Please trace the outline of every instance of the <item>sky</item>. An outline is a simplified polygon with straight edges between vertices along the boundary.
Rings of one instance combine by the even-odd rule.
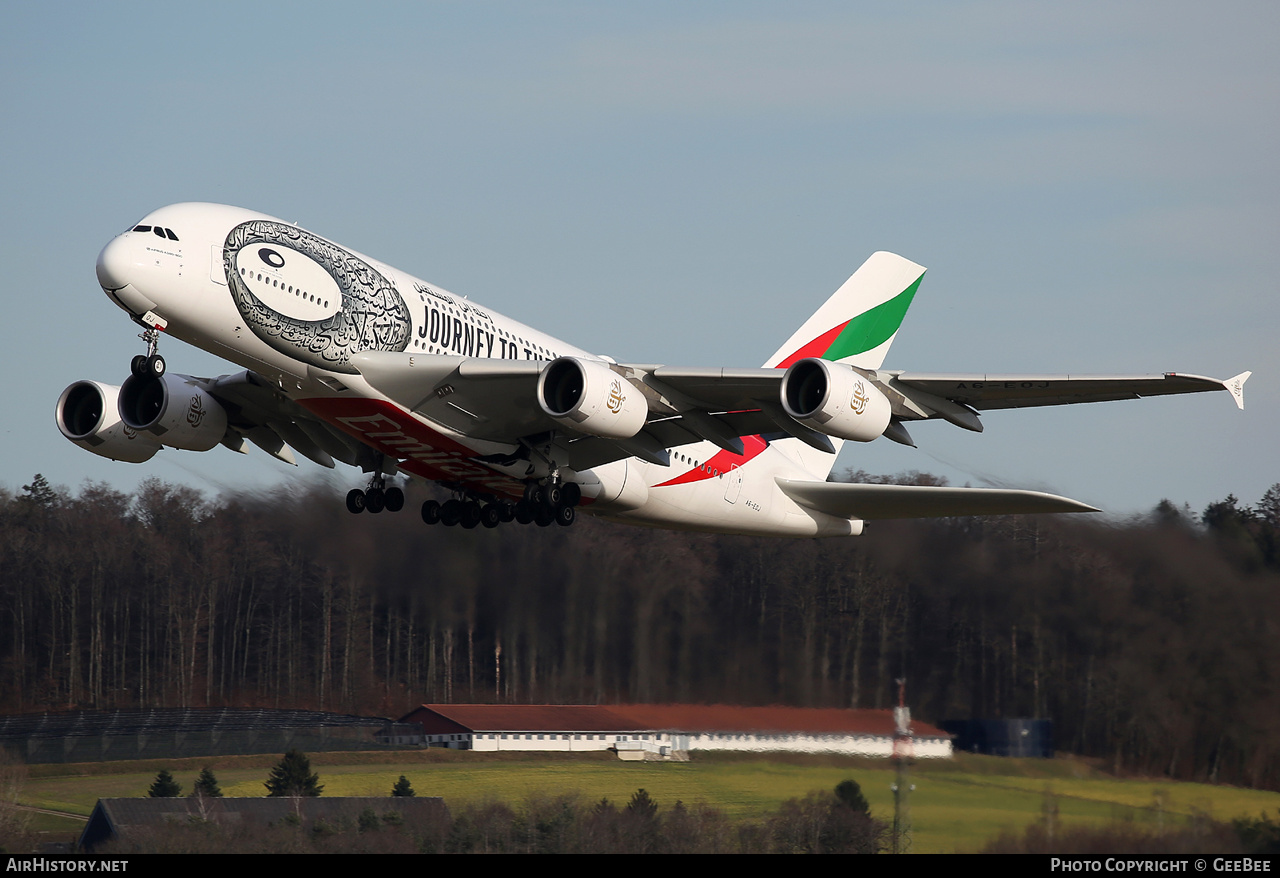
[[[1280,120],[1280,7],[1273,2],[1163,2],[565,3],[7,3],[0,6],[0,215],[6,314],[0,337],[13,356],[0,429],[0,486],[16,492],[38,472],[73,491],[93,480],[130,492],[148,476],[204,490],[289,491],[318,478],[360,487],[357,471],[288,466],[260,453],[164,451],[143,465],[107,461],[75,447],[57,432],[53,408],[63,387],[82,378],[120,384],[141,344],[135,326],[97,288],[93,267],[102,245],[152,209],[181,200],[226,202],[279,216],[589,350],[629,362],[756,367],[875,250],[892,250],[929,268],[884,367],[928,372],[1189,373],[1225,378],[1253,369],[1240,413],[1226,393],[986,414],[981,436],[935,421],[911,427],[917,450],[883,440],[846,444],[837,468],[933,472],[957,484],[1045,489],[1091,503],[1118,517],[1146,512],[1165,497],[1196,512],[1231,493],[1250,505],[1280,479],[1277,330]],[[240,369],[173,339],[161,345],[172,372],[214,376]]]

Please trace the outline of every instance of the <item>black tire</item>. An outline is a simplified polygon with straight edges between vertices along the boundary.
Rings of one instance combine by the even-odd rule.
[[[534,507],[528,500],[521,500],[516,503],[514,509],[514,517],[517,522],[523,525],[530,524],[534,518]]]
[[[382,512],[385,507],[385,499],[383,490],[379,488],[373,488],[365,492],[365,508],[371,513],[376,514]]]
[[[132,375],[139,377],[146,377],[147,373],[147,357],[144,355],[136,355],[131,359],[130,370]]]
[[[478,503],[474,501],[468,501],[463,504],[461,518],[460,522],[463,527],[469,529],[475,528],[481,522],[481,509]]]
[[[404,505],[405,499],[403,490],[398,487],[392,487],[384,490],[384,504],[387,511],[393,513],[401,511]]]
[[[537,492],[539,489],[538,483],[530,481],[526,483],[523,495],[523,500],[531,504],[536,504],[537,500]]]
[[[562,504],[566,506],[575,507],[580,504],[582,495],[580,486],[576,483],[572,482],[568,482],[562,486]]]
[[[455,526],[461,521],[463,504],[459,501],[455,499],[451,499],[442,504],[440,514],[440,522],[447,526]]]
[[[359,514],[365,510],[365,497],[364,492],[358,489],[354,489],[349,491],[346,497],[346,506],[349,512],[353,514]]]
[[[161,377],[166,373],[167,366],[163,357],[157,354],[145,358],[146,373],[157,377]]]
[[[560,505],[555,511],[554,517],[557,524],[564,527],[572,526],[576,518],[576,511],[573,506],[565,505]]]
[[[561,505],[563,492],[559,485],[547,485],[543,490],[542,499],[546,506],[554,510],[556,508]]]
[[[424,523],[430,525],[434,525],[440,523],[441,519],[441,506],[436,500],[428,500],[423,503],[421,511],[421,516]]]
[[[540,527],[546,527],[551,525],[554,519],[552,510],[544,505],[541,505],[536,508],[534,516],[534,522]]]
[[[494,503],[490,503],[481,508],[481,524],[486,528],[493,528],[502,523],[502,511],[498,504]]]
[[[508,502],[502,502],[500,505],[501,521],[504,523],[509,523],[515,520],[515,504]]]

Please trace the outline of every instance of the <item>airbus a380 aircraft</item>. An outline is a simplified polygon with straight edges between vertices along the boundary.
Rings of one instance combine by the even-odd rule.
[[[231,206],[188,202],[159,209],[108,243],[97,260],[97,275],[104,292],[142,326],[148,353],[135,357],[123,386],[80,380],[61,393],[56,414],[61,433],[80,446],[115,461],[144,462],[163,446],[204,452],[219,444],[243,453],[247,441],[291,464],[294,451],[328,468],[338,460],[372,474],[368,486],[348,493],[351,512],[401,509],[403,476],[439,482],[455,494],[448,502],[426,501],[421,516],[429,524],[495,527],[503,521],[572,524],[578,509],[622,522],[679,529],[803,537],[861,534],[865,520],[958,515],[1096,511],[1068,498],[1028,491],[829,483],[825,481],[843,441],[891,440],[913,446],[905,422],[940,418],[966,430],[982,430],[977,411],[1227,389],[1241,408],[1247,372],[1226,381],[1175,373],[1151,376],[949,375],[884,371],[882,363],[926,269],[892,253],[875,253],[757,370],[625,364],[579,349],[284,221]],[[156,347],[163,332],[244,366],[238,374],[204,378],[169,373]]]

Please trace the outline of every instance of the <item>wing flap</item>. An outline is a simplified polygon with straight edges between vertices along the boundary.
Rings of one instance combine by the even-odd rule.
[[[1019,490],[837,483],[776,478],[781,490],[802,506],[839,517],[873,520],[988,515],[1052,513],[1097,512],[1096,508],[1067,498],[1042,492]]]

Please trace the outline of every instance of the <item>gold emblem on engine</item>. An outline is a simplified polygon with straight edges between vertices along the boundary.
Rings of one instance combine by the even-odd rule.
[[[862,381],[858,380],[855,385],[850,402],[851,408],[854,414],[861,415],[864,411],[869,398],[865,387]]]
[[[194,428],[198,428],[203,420],[206,412],[198,395],[193,395],[186,415],[186,420],[189,425]]]
[[[619,379],[614,379],[611,386],[609,395],[606,404],[608,409],[614,414],[618,414],[621,410],[625,397],[623,396],[621,383]]]

